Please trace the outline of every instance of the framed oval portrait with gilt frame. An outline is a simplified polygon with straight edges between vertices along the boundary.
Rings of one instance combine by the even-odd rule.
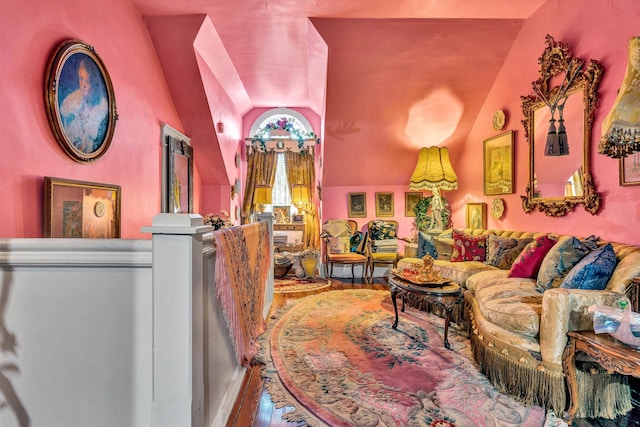
[[[79,40],[74,39],[62,42],[54,49],[47,66],[45,78],[45,100],[48,119],[55,138],[64,151],[75,161],[83,163],[95,161],[107,152],[113,136],[117,119],[115,96],[109,75],[101,59],[95,51],[93,47]]]

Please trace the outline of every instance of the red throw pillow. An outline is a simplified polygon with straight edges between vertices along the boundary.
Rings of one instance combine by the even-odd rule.
[[[487,236],[475,236],[463,233],[453,230],[452,236],[453,238],[453,248],[450,261],[454,262],[471,261],[479,261],[484,262],[486,258],[486,242]]]
[[[526,246],[512,265],[508,273],[508,277],[536,278],[541,265],[546,255],[557,242],[557,240],[547,235],[537,238]]]

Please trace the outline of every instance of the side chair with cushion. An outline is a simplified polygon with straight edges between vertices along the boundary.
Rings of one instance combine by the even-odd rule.
[[[373,279],[374,270],[376,266],[387,266],[390,268],[396,268],[400,257],[398,251],[398,222],[394,220],[383,220],[377,219],[368,222],[368,260],[369,282],[371,283]]]
[[[323,225],[321,237],[323,242],[324,264],[325,278],[331,278],[333,273],[333,267],[335,264],[351,266],[352,282],[355,281],[354,267],[359,264],[362,268],[362,278],[365,283],[367,279],[367,263],[366,248],[365,244],[367,236],[359,231],[357,222],[353,220],[328,220]]]

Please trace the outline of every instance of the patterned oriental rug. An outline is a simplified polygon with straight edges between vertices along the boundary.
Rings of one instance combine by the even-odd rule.
[[[546,413],[539,407],[526,407],[496,391],[480,373],[472,361],[467,338],[452,329],[449,335],[452,350],[444,349],[442,335],[442,319],[408,308],[401,316],[397,331],[391,328],[394,318],[388,291],[360,290],[336,290],[291,301],[276,315],[277,319],[260,338],[262,349],[257,359],[264,363],[263,376],[268,377],[267,388],[277,408],[285,406],[296,408],[282,416],[288,421],[305,423],[311,426],[354,426],[363,427],[386,426],[476,427],[481,426],[544,426]]]
[[[274,293],[293,297],[304,296],[319,293],[330,289],[332,285],[332,279],[302,279],[294,277],[287,277],[283,279],[274,279]]]

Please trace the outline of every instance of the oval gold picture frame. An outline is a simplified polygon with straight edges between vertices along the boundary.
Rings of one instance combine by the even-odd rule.
[[[48,121],[58,143],[73,160],[82,163],[92,162],[103,156],[111,144],[117,119],[116,102],[111,80],[102,60],[91,46],[79,40],[74,39],[62,42],[54,49],[47,66],[45,78],[45,99]]]

